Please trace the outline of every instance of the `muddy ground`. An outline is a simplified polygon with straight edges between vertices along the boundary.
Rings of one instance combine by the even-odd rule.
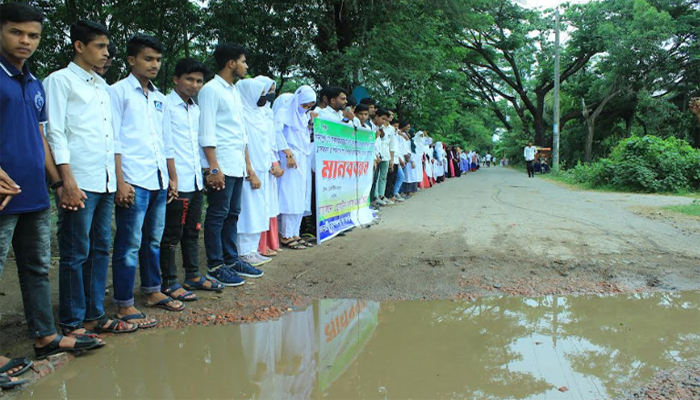
[[[529,179],[524,173],[500,167],[492,167],[439,185],[419,193],[407,202],[382,209],[379,223],[369,228],[360,228],[313,249],[299,251],[285,250],[264,268],[265,276],[241,287],[228,289],[222,294],[204,293],[181,314],[141,308],[161,319],[161,328],[195,324],[219,324],[260,320],[275,317],[314,298],[416,299],[461,298],[495,294],[528,295],[584,293],[609,293],[655,290],[700,290],[700,220],[661,210],[662,206],[692,203],[692,199],[684,197],[578,191],[539,178]],[[13,260],[9,260],[0,284],[0,347],[2,354],[32,355],[30,340],[26,339],[20,295]],[[57,290],[57,258],[52,265],[53,289]]]

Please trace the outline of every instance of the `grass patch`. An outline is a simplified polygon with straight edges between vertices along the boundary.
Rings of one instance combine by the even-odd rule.
[[[670,206],[664,207],[664,209],[683,214],[696,217],[700,217],[700,201],[694,200],[691,204],[687,205],[682,205]]]
[[[550,172],[550,173],[536,176],[567,186],[572,189],[584,190],[600,192],[633,193],[656,195],[681,196],[696,199],[700,199],[700,192],[696,192],[684,190],[673,192],[667,192],[647,193],[638,191],[631,188],[623,188],[611,185],[605,185],[595,186],[589,183],[582,183],[573,178],[571,174],[553,171]]]

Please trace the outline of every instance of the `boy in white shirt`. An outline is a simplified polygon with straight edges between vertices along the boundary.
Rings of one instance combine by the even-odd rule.
[[[535,157],[537,153],[537,148],[534,146],[532,141],[529,141],[528,144],[524,149],[524,157],[527,165],[527,169],[528,177],[534,177],[535,173],[534,172],[534,163]]]

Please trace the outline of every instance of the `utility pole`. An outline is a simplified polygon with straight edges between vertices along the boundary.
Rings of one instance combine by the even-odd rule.
[[[553,170],[559,170],[559,165],[560,121],[560,21],[559,6],[555,10],[555,54],[554,77],[554,98],[553,133]]]

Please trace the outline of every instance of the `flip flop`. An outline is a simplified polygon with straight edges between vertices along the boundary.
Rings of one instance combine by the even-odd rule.
[[[262,254],[263,256],[268,257],[274,257],[278,255],[279,254],[275,251],[273,250],[269,250],[264,254]]]
[[[110,319],[104,315],[97,323],[94,329],[95,332],[106,333],[120,334],[125,333],[131,333],[137,331],[139,328],[138,324],[131,324],[135,326],[128,330],[125,325],[130,324],[130,323],[120,319],[111,319],[112,322],[105,328],[104,326]]]
[[[197,295],[193,293],[188,291],[179,284],[175,284],[161,291],[164,294],[176,300],[183,302],[190,301],[194,301],[198,300]],[[183,289],[186,292],[174,297],[173,293],[179,289]]]
[[[146,319],[149,317],[143,313],[134,314],[122,317],[115,315],[114,319],[120,320],[129,323],[133,323],[129,321],[140,319]],[[158,325],[158,321],[156,320],[149,323],[145,323],[141,324],[134,322],[138,327],[138,329],[145,329],[152,328]]]
[[[168,304],[176,301],[176,300],[170,297],[166,297],[166,298],[154,304],[147,304],[148,307],[166,309],[164,310],[178,312],[185,310],[185,305],[183,304],[182,303],[180,307],[175,307],[171,305]]]
[[[289,249],[296,250],[303,250],[308,248],[301,242],[297,240],[292,240],[286,243],[281,240],[280,239],[280,244],[285,247]]]
[[[27,382],[27,380],[20,380],[12,381],[10,376],[9,376],[5,374],[0,374],[0,388],[4,390],[14,388]]]
[[[14,358],[8,361],[4,366],[0,368],[0,374],[4,374],[10,377],[16,377],[21,375],[28,371],[33,364],[33,363],[30,359],[25,357],[26,358]],[[17,367],[21,367],[21,369],[13,373],[9,374],[6,372]]]
[[[222,292],[225,288],[225,286],[215,281],[207,279],[204,277],[200,277],[199,281],[190,281],[188,280],[183,283],[183,287],[187,290],[202,290],[207,291]],[[204,285],[208,280],[212,285],[208,288]]]

